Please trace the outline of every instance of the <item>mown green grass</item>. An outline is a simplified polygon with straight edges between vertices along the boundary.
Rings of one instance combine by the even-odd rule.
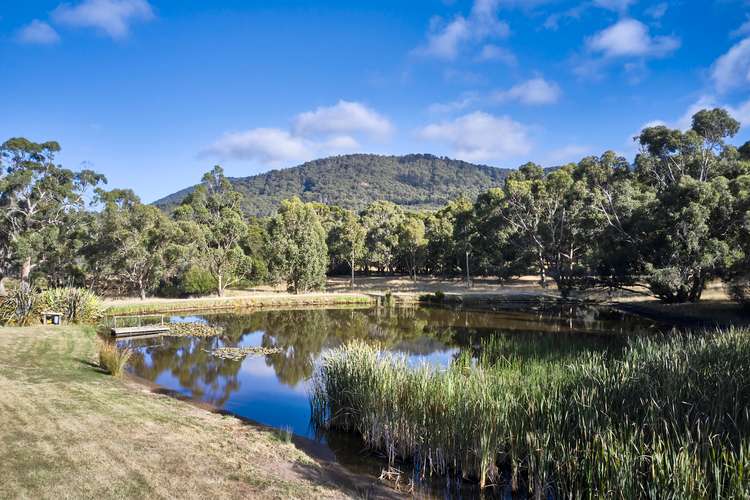
[[[114,378],[98,368],[97,341],[93,329],[77,327],[0,328],[0,498],[309,498],[346,496],[326,481],[326,470],[290,444],[280,442],[273,433],[249,426],[232,417],[223,417],[169,397],[152,394],[139,384]]]
[[[437,474],[470,477],[484,486],[509,483],[514,491],[540,498],[553,494],[557,498],[750,498],[750,331],[732,328],[728,331],[635,340],[618,355],[581,353],[553,360],[513,355],[501,341],[485,346],[485,353],[476,364],[464,356],[445,370],[408,366],[402,357],[383,354],[361,343],[342,347],[325,356],[314,380],[311,402],[317,426],[359,433],[367,445],[384,451],[391,465],[402,459],[412,462],[423,475]]]

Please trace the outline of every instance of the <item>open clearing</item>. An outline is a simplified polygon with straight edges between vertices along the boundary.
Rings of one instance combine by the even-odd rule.
[[[0,498],[340,498],[359,493],[354,482],[350,492],[339,490],[341,479],[331,465],[317,461],[271,432],[229,417],[210,412],[168,396],[154,394],[148,388],[131,381],[121,381],[103,373],[94,366],[96,351],[95,335],[93,330],[71,327],[0,328]]]

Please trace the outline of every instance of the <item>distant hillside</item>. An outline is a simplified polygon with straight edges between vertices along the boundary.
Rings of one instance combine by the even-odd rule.
[[[428,155],[384,156],[365,154],[358,154],[326,158],[308,162],[296,167],[272,171],[254,176],[230,179],[236,189],[244,195],[243,207],[247,213],[254,215],[267,215],[273,213],[281,200],[296,196],[305,201],[321,202],[359,210],[374,200],[388,200],[402,206],[415,209],[436,208],[462,195],[473,197],[493,186],[500,186],[510,170],[480,165]],[[169,211],[196,187],[192,186],[159,200],[153,204]]]

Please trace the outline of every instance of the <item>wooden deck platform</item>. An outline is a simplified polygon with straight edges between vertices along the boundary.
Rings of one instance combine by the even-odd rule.
[[[147,326],[127,327],[111,328],[111,333],[113,337],[131,337],[162,334],[167,333],[171,330],[168,325],[145,325]]]

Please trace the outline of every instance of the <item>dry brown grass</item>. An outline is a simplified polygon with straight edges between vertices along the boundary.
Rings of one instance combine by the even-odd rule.
[[[165,396],[157,395],[135,382],[118,380],[102,373],[96,366],[97,347],[93,332],[76,327],[36,327],[32,328],[0,328],[0,498],[322,498],[347,496],[330,483],[324,467],[291,444],[281,442],[273,433]]]

